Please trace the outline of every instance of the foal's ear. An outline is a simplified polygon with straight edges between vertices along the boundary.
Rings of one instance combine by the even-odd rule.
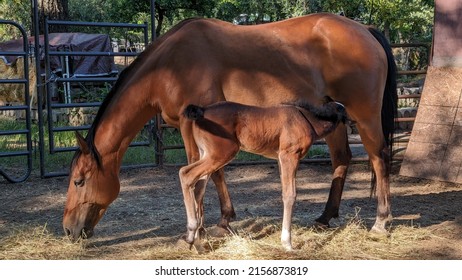
[[[80,149],[83,154],[89,154],[90,152],[90,150],[86,141],[84,137],[77,131],[75,133],[78,145]]]

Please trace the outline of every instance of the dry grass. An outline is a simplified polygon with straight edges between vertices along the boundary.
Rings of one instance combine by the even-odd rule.
[[[417,259],[425,256],[419,256],[416,252],[420,242],[441,238],[428,229],[409,226],[392,226],[390,236],[377,236],[370,233],[361,221],[353,220],[344,226],[336,229],[321,230],[314,228],[294,227],[293,234],[294,251],[286,252],[280,245],[279,238],[280,230],[274,221],[260,218],[238,222],[234,226],[240,229],[237,234],[219,239],[213,238],[207,238],[201,247],[209,250],[202,254],[181,243],[148,240],[144,244],[130,243],[94,246],[90,241],[76,244],[72,244],[62,237],[57,237],[49,233],[46,226],[31,228],[18,228],[13,230],[10,235],[0,239],[0,259],[152,259],[168,259],[172,260],[187,259],[231,260],[285,259],[319,259],[324,260],[349,259]]]
[[[3,102],[4,104],[11,103],[18,103],[23,104],[25,99],[24,92],[24,85],[22,84],[10,83],[12,84],[6,83],[8,84],[0,84],[0,106]],[[6,65],[4,61],[0,58],[0,79],[13,79],[24,78],[24,65],[23,58],[19,57],[15,62],[10,65]],[[36,105],[36,75],[34,67],[29,67],[29,91],[30,97],[32,101],[31,105]],[[29,61],[29,65],[33,65],[36,61],[32,59]]]
[[[49,232],[46,224],[42,227],[22,227],[14,228],[9,235],[0,239],[0,259],[7,260],[27,260],[50,259],[79,259],[86,255],[84,246],[80,243],[73,244],[63,237],[56,237]]]

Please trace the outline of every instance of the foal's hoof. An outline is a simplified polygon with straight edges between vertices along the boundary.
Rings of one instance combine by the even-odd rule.
[[[289,252],[293,251],[293,248],[291,244],[282,244],[282,245],[285,250],[285,251]]]
[[[178,250],[182,250],[186,251],[195,249],[195,251],[199,254],[203,254],[211,251],[212,249],[210,245],[208,243],[201,239],[196,239],[193,244],[188,243],[185,239],[185,235],[184,235],[176,242],[175,246]]]
[[[384,228],[382,227],[378,227],[374,225],[369,232],[369,236],[374,239],[378,240],[385,239],[389,237],[390,237],[390,233]]]
[[[186,243],[185,237],[187,236],[183,235],[180,239],[179,238],[174,246],[180,250],[191,250],[192,246],[193,245],[187,242]]]
[[[193,245],[193,246],[196,250],[198,254],[204,254],[208,253],[212,251],[212,249],[209,243],[204,241],[205,240],[196,240]]]

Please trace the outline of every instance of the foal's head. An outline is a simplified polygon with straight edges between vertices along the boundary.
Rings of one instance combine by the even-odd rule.
[[[310,123],[315,131],[317,136],[321,139],[331,132],[336,128],[338,124],[342,123],[346,123],[347,119],[347,114],[344,106],[340,103],[329,100],[320,107],[316,107],[308,103],[303,102],[299,102],[291,104],[304,109],[309,113],[305,116]]]
[[[91,237],[95,226],[102,217],[110,203],[116,198],[119,192],[120,186],[117,173],[106,166],[104,169],[97,153],[90,148],[83,137],[77,134],[79,148],[74,157],[71,167],[67,197],[63,219],[63,226],[65,234],[73,241],[83,238],[83,239]]]

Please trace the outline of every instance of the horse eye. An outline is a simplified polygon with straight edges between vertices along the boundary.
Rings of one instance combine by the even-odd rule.
[[[84,179],[77,179],[75,180],[74,181],[74,185],[77,187],[83,186],[84,182]]]

